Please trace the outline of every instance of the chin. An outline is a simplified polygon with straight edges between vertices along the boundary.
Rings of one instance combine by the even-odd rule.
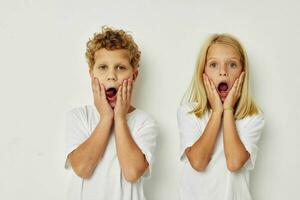
[[[116,104],[115,102],[111,102],[109,103],[111,107],[112,108],[114,109]]]

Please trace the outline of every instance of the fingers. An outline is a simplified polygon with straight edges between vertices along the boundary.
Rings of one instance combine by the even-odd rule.
[[[122,97],[123,100],[126,100],[127,98],[127,90],[128,82],[126,78],[123,82]]]
[[[97,78],[92,78],[92,88],[94,97],[96,98],[100,96],[100,90],[99,83]]]
[[[120,102],[121,101],[123,97],[121,96],[123,96],[122,93],[123,87],[124,86],[120,85],[117,92],[117,102]]]
[[[245,75],[245,72],[242,72],[238,80],[240,80],[238,82],[237,91],[236,92],[238,96],[240,96],[242,88]]]
[[[207,74],[203,74],[204,85],[206,90],[207,95],[210,96],[211,94],[210,85],[208,81],[208,77],[205,75]]]
[[[211,80],[208,78],[206,74],[203,74],[204,78],[204,82],[205,86],[206,89],[208,94],[206,95],[210,96],[213,95],[217,95],[218,97],[218,94],[216,88]]]
[[[133,80],[131,78],[129,79],[128,80],[127,95],[127,100],[130,101],[131,99],[132,90],[133,84]]]
[[[105,90],[106,92],[105,87],[101,82],[100,87],[100,95],[103,101],[107,101],[106,97],[106,93]]]

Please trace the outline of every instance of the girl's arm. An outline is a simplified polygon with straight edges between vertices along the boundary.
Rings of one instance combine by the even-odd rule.
[[[221,122],[222,118],[222,112],[212,112],[211,116],[207,124],[203,133],[197,141],[190,147],[185,150],[185,152],[191,165],[195,170],[200,171],[204,171],[210,160],[213,152]]]
[[[102,117],[93,132],[90,137],[77,148],[69,154],[68,158],[69,158],[71,165],[73,169],[77,175],[83,178],[90,178],[94,171],[106,148],[109,139],[110,133],[111,128],[113,123],[113,118],[106,117]]]
[[[226,159],[227,167],[230,171],[236,171],[240,169],[245,163],[249,159],[250,155],[246,150],[244,145],[241,141],[238,134],[236,127],[233,109],[239,98],[240,98],[245,72],[242,72],[237,80],[236,79],[234,84],[225,100],[224,105],[223,124],[224,136],[223,134],[224,150]]]
[[[224,119],[223,127],[224,133],[223,138],[224,146],[224,150],[226,159],[227,167],[230,171],[236,171],[243,167],[246,161],[249,159],[250,155],[241,141],[238,134],[236,127],[235,121],[234,114],[232,110],[225,110],[223,115]]]
[[[124,177],[127,181],[133,182],[139,179],[144,173],[148,167],[148,163],[143,153],[135,142],[132,137],[125,117],[121,117],[119,118],[115,118],[115,134],[117,154]]]

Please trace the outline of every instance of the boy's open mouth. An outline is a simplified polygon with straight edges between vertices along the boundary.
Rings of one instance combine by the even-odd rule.
[[[218,89],[219,93],[227,93],[228,89],[228,84],[225,82],[221,82],[220,84],[219,82]]]
[[[112,87],[112,88],[107,89],[106,92],[106,96],[109,101],[113,101],[116,100],[117,89]]]

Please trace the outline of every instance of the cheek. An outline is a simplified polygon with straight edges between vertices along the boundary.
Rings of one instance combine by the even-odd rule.
[[[131,73],[127,73],[129,74],[120,75],[118,78],[118,80],[121,82],[119,83],[123,83],[124,80],[128,79],[133,77],[133,74]]]

